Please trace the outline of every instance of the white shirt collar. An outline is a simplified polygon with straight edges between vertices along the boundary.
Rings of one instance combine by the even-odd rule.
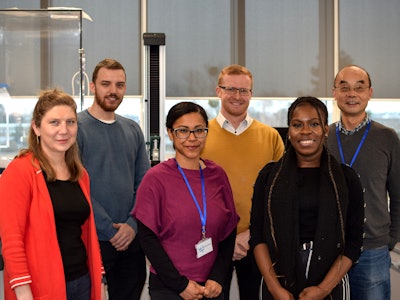
[[[249,127],[253,121],[253,118],[250,117],[248,113],[245,118],[242,122],[241,122],[237,128],[234,128],[232,124],[223,116],[221,112],[220,111],[216,118],[217,121],[221,127],[222,128],[236,135],[239,135],[249,128]]]

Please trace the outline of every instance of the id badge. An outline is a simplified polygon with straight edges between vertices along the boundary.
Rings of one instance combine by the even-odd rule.
[[[212,240],[211,238],[205,238],[198,242],[195,246],[197,255],[195,256],[198,258],[200,258],[205,255],[213,251]]]

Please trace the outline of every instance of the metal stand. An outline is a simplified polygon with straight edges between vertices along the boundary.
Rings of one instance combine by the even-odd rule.
[[[146,88],[145,103],[147,104],[145,108],[146,124],[145,134],[147,142],[149,146],[149,154],[152,165],[154,165],[165,159],[165,140],[161,137],[165,136],[164,128],[165,120],[164,112],[165,110],[165,99],[166,95],[165,82],[166,73],[165,72],[165,33],[143,33],[144,44],[146,49],[145,53],[146,65]],[[155,144],[158,148],[155,149]]]

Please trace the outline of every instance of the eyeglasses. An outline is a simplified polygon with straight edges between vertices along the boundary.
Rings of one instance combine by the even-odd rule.
[[[238,90],[241,96],[249,96],[251,94],[252,90],[250,89],[242,88],[238,88],[226,86],[218,86],[221,88],[229,95],[236,95]]]
[[[208,132],[208,128],[197,128],[193,130],[189,130],[188,128],[180,127],[182,128],[177,128],[173,129],[173,131],[178,138],[183,139],[187,139],[190,135],[192,132],[196,138],[204,138],[206,137]]]
[[[334,87],[334,88],[339,90],[342,93],[347,93],[353,90],[357,93],[361,93],[365,91],[365,90],[369,88],[369,87],[361,85],[356,85],[353,87],[348,86],[346,85],[342,85],[344,86]]]

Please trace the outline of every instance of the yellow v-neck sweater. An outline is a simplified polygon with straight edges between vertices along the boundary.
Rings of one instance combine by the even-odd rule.
[[[264,165],[272,161],[277,161],[282,156],[284,149],[284,144],[277,130],[258,121],[254,120],[247,130],[239,135],[233,134],[222,128],[215,118],[209,122],[209,132],[207,138],[206,145],[201,157],[212,160],[223,167],[228,176],[232,189],[236,209],[240,219],[237,232],[241,233],[249,228],[250,220],[251,200],[253,192],[253,186],[257,177],[258,173]]]

